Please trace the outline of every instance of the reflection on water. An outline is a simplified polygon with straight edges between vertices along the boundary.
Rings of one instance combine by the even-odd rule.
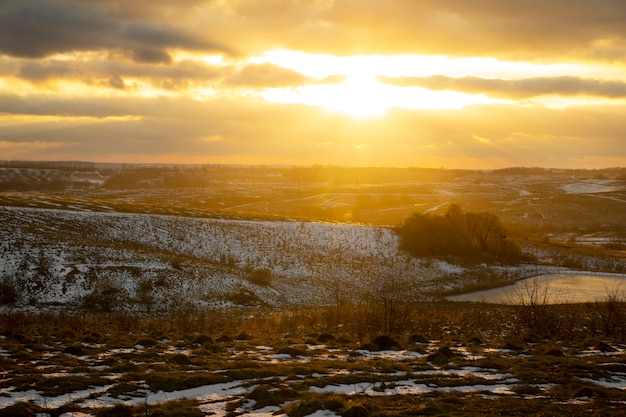
[[[596,275],[574,274],[548,274],[519,281],[514,285],[448,297],[448,299],[455,301],[466,301],[513,304],[520,304],[522,298],[532,295],[539,299],[540,303],[546,301],[550,303],[564,303],[598,301],[605,301],[608,294],[616,294],[621,298],[626,298],[626,275]]]

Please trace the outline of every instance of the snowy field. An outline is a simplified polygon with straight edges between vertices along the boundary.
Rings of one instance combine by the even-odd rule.
[[[224,343],[211,341],[203,345],[197,341],[148,339],[124,348],[111,348],[100,342],[83,342],[71,351],[60,343],[52,343],[41,358],[36,351],[25,364],[19,343],[2,336],[3,349],[0,353],[0,360],[29,371],[29,379],[13,371],[0,384],[0,409],[28,401],[43,410],[60,410],[71,405],[73,411],[62,416],[94,416],[93,411],[117,405],[148,407],[189,398],[205,415],[228,416],[233,412],[246,416],[285,415],[286,408],[309,395],[338,395],[352,398],[405,396],[417,400],[418,396],[459,395],[475,395],[491,400],[506,397],[531,401],[558,394],[560,375],[543,374],[532,366],[550,345],[535,343],[525,344],[517,348],[488,346],[479,341],[468,345],[457,343],[447,345],[439,341],[407,342],[407,347],[390,350],[376,350],[350,345],[318,343],[313,339],[291,344],[288,351],[248,340],[237,340]],[[575,364],[586,368],[572,368],[571,381],[578,381],[580,387],[573,397],[577,404],[593,403],[592,394],[604,390],[618,390],[613,396],[626,389],[626,369],[621,361],[625,355],[624,346],[601,344],[595,346],[562,346],[548,354],[548,361]],[[597,362],[592,373],[590,368],[592,361]],[[23,380],[23,386],[14,384]]]
[[[496,280],[500,285],[539,274],[578,271],[625,272],[622,253],[585,245],[619,244],[625,212],[624,180],[580,178],[568,174],[539,173],[537,177],[435,172],[427,179],[416,176],[394,183],[339,181],[341,171],[332,171],[332,181],[325,183],[284,182],[274,171],[264,179],[249,176],[244,169],[233,177],[212,179],[211,187],[178,188],[106,189],[99,171],[76,173],[63,193],[55,189],[69,173],[23,169],[0,171],[5,184],[21,180],[25,191],[0,191],[0,295],[5,303],[0,310],[3,332],[0,336],[0,412],[22,406],[39,416],[94,417],[116,405],[135,415],[169,415],[167,407],[187,407],[191,415],[234,416],[359,417],[407,414],[454,415],[460,407],[477,415],[500,415],[519,409],[528,414],[592,415],[601,411],[617,415],[626,403],[626,378],[623,310],[610,316],[616,329],[607,327],[607,312],[600,303],[573,309],[559,327],[584,336],[560,339],[538,336],[523,324],[515,307],[430,302],[443,292]],[[508,266],[465,263],[439,259],[414,259],[398,249],[398,237],[390,226],[415,211],[441,213],[450,202],[458,202],[470,210],[493,212],[517,228],[517,237],[536,259],[533,265]],[[392,350],[374,346],[363,326],[370,317],[353,308],[371,297],[386,300],[390,293],[415,307],[410,328],[427,338],[399,335],[400,345]],[[320,327],[335,334],[338,339],[319,341]],[[49,191],[31,191],[33,185],[46,183]],[[339,314],[346,314],[341,328]]]
[[[301,303],[326,305],[340,293],[343,297],[357,297],[388,279],[405,284],[407,296],[418,297],[425,292],[447,285],[452,285],[463,276],[471,276],[471,269],[437,260],[417,260],[398,250],[398,237],[390,228],[319,223],[199,219],[169,216],[12,208],[0,208],[3,229],[0,233],[0,280],[18,286],[22,303],[77,303],[103,282],[117,289],[129,299],[137,299],[141,282],[147,283],[162,307],[175,298],[206,305],[228,302],[228,295],[244,292],[249,293],[265,304],[274,305]],[[531,267],[488,267],[483,265],[478,267],[515,278],[531,274]],[[254,270],[268,270],[271,275],[271,286],[254,285],[247,279]]]

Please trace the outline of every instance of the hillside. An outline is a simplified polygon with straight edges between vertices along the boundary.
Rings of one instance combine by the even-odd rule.
[[[155,167],[60,164],[45,166],[23,163],[0,168],[0,283],[8,293],[2,296],[6,303],[15,297],[18,305],[60,304],[108,309],[118,308],[163,309],[182,304],[203,306],[246,305],[334,304],[347,300],[359,300],[392,284],[409,300],[428,299],[439,293],[500,285],[522,277],[566,267],[591,271],[624,272],[623,248],[626,185],[621,169],[597,171],[529,169],[512,169],[489,172],[416,169],[313,167],[293,168],[208,166],[198,167]],[[477,265],[449,257],[415,259],[398,250],[398,238],[393,229],[412,213],[442,213],[454,202],[467,211],[495,213],[535,265],[512,267]]]
[[[464,267],[440,261],[414,259],[398,250],[398,238],[391,228],[306,222],[202,219],[156,215],[71,211],[0,207],[0,221],[5,226],[0,233],[0,280],[17,288],[21,304],[79,304],[93,291],[111,294],[117,306],[140,303],[147,298],[156,309],[183,301],[200,305],[249,304],[328,304],[339,297],[355,299],[375,289],[391,277],[406,288],[404,295],[418,299],[442,285],[458,285],[460,279],[471,279],[480,268],[483,274],[499,272],[513,279],[534,272],[532,267]],[[250,282],[251,275],[260,270],[269,272],[271,285],[257,285]]]

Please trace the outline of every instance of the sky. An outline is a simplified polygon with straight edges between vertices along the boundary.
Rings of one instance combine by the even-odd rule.
[[[626,165],[626,1],[622,0],[357,0],[0,0],[0,159],[155,163],[379,166],[489,169],[516,166],[594,169]]]

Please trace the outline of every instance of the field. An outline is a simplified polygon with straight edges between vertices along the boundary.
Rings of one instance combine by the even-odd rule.
[[[607,299],[585,305],[553,306],[545,302],[519,306],[492,306],[446,302],[445,295],[498,286],[542,273],[575,271],[626,273],[626,174],[623,169],[595,171],[576,170],[513,169],[490,172],[412,169],[313,167],[309,168],[201,166],[188,167],[90,166],[5,163],[0,169],[0,237],[1,368],[0,405],[10,415],[98,416],[103,415],[263,415],[367,417],[377,415],[619,415],[626,399],[626,301],[621,289],[607,289]],[[397,229],[411,213],[443,213],[452,202],[470,211],[495,213],[526,255],[519,265],[490,264],[452,257],[415,259],[399,249]]]
[[[358,333],[349,328],[331,326],[332,311],[321,308],[188,312],[159,318],[124,314],[4,314],[0,364],[4,370],[0,388],[0,415],[127,416],[193,416],[286,415],[294,417],[310,415],[343,416],[444,415],[624,415],[626,376],[623,316],[620,322],[622,333],[608,334],[590,327],[590,317],[606,312],[602,304],[558,311],[565,327],[554,338],[545,338],[525,330],[523,312],[509,306],[423,305],[411,313],[412,323],[408,335],[368,337],[359,340]]]

